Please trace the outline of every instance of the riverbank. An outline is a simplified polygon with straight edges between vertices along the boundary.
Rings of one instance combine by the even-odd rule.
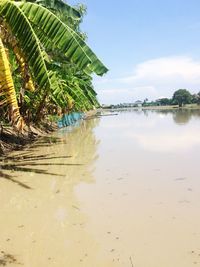
[[[189,104],[187,105],[182,106],[184,107],[180,107],[177,105],[160,106],[149,106],[133,107],[126,107],[110,108],[104,108],[101,110],[106,111],[115,111],[132,110],[167,110],[184,109],[196,109],[200,110],[200,105],[194,104]]]
[[[200,109],[200,105],[194,104],[188,104],[186,105],[185,105],[181,107],[180,107],[177,105],[160,106],[156,106],[142,107],[142,109],[159,109],[157,110],[162,109]]]
[[[5,125],[7,126],[4,125],[0,127],[0,155],[4,155],[14,150],[21,150],[28,145],[30,145],[35,142],[38,138],[43,137],[59,129],[56,122],[52,120],[47,120],[42,122],[41,122],[39,126],[37,125],[30,125],[29,130],[22,134],[17,133],[11,126]],[[159,106],[143,107],[123,108],[107,109],[91,110],[85,113],[84,118],[85,119],[89,119],[93,118],[100,112],[105,112],[109,111],[109,112],[129,110],[178,110],[176,109],[192,110],[196,109],[200,110],[200,105],[199,105],[189,104],[191,105],[186,105],[181,108],[180,109],[177,105],[171,106]]]
[[[16,132],[11,126],[5,125],[1,126],[0,131],[0,155],[5,155],[14,150],[20,150],[24,148],[26,146],[31,144],[37,140],[39,138],[45,136],[50,133],[58,129],[57,124],[54,122],[45,121],[40,124],[40,126],[34,125],[29,126],[28,131],[27,131],[22,134]]]
[[[5,155],[14,150],[21,150],[25,147],[32,144],[37,140],[40,138],[45,136],[59,129],[58,128],[57,122],[56,122],[52,120],[46,120],[42,122],[41,121],[40,125],[34,125],[29,126],[28,131],[27,131],[22,134],[16,132],[11,126],[5,125],[1,125],[0,130],[0,155]],[[95,116],[97,112],[96,110],[90,110],[84,114],[84,119],[86,119],[91,118]]]

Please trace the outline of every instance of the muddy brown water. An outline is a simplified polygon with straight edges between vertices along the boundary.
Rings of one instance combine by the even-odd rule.
[[[200,266],[200,176],[199,171],[200,139],[200,111],[122,111],[116,116],[107,116],[82,122],[80,125],[60,130],[52,136],[44,138],[24,151],[11,153],[10,158],[1,160],[0,199],[0,266],[54,267],[181,267]]]

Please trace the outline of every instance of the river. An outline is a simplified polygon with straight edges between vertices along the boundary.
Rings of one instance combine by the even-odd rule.
[[[3,175],[0,180],[0,266],[53,267],[183,267],[200,266],[200,176],[199,172],[200,140],[200,110],[172,110],[164,111],[130,110],[121,112],[116,115],[86,120],[75,126],[62,129],[50,136],[40,139],[33,145],[22,151],[15,151],[7,158],[2,158],[0,166]]]

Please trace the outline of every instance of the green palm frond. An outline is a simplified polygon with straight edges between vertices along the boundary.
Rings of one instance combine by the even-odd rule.
[[[18,41],[20,47],[24,54],[32,72],[35,79],[37,83],[40,87],[50,87],[50,81],[48,75],[48,73],[44,59],[44,51],[42,51],[41,45],[39,40],[36,35],[36,34],[27,18],[16,2],[12,1],[2,1],[0,4],[0,14],[5,20],[7,26]]]
[[[33,3],[21,3],[20,6],[21,8],[32,23],[38,26],[44,33],[52,42],[58,48],[64,52],[67,57],[83,69],[84,68],[89,67],[91,71],[94,71],[98,75],[102,75],[108,71],[108,70],[98,58],[95,54],[87,45],[78,34],[65,24],[57,17],[51,12],[45,8],[37,5]]]
[[[55,15],[50,11],[42,6],[32,3],[28,3],[19,2],[19,6],[30,21],[40,29],[41,29],[48,39],[67,56],[68,59],[75,63],[78,67],[83,68],[87,67],[91,62],[90,58],[86,54],[78,42],[74,37],[73,30],[66,25]]]
[[[74,20],[79,20],[81,19],[81,15],[80,13],[76,8],[72,7],[63,1],[61,0],[37,0],[35,1],[31,0],[27,2],[34,2],[38,4],[40,4],[49,9],[51,9],[61,13],[63,13]]]
[[[96,55],[90,48],[76,32],[73,32],[74,38],[76,38],[76,39],[83,49],[86,54],[88,55],[91,60],[92,63],[87,68],[89,73],[93,72],[97,74],[98,75],[102,76],[104,74],[108,72],[108,70],[105,66],[98,58]]]

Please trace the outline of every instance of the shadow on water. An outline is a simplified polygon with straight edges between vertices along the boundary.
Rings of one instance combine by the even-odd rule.
[[[50,137],[44,137],[35,144],[34,144],[32,148],[25,152],[19,152],[18,154],[11,156],[4,156],[0,158],[0,178],[3,178],[17,184],[18,185],[26,189],[32,189],[31,187],[19,181],[14,178],[15,175],[14,172],[19,172],[32,173],[50,175],[55,176],[59,176],[63,177],[64,176],[56,173],[49,172],[47,169],[40,168],[40,166],[48,166],[52,165],[54,166],[58,165],[63,166],[79,166],[82,164],[75,164],[59,163],[47,162],[43,163],[40,161],[44,160],[65,159],[71,158],[71,156],[64,156],[60,157],[56,156],[52,156],[52,154],[36,155],[34,155],[34,151],[31,151],[41,145],[45,147],[50,146],[55,146],[53,145],[62,143],[61,139],[60,138]],[[5,171],[10,171],[14,173],[8,173]],[[36,168],[32,167],[35,166]]]
[[[62,140],[59,138],[52,136],[48,137],[43,137],[40,141],[39,139],[35,145],[34,143],[34,148],[45,147],[48,145],[48,146],[51,145],[57,145],[62,144]]]
[[[69,163],[63,162],[65,163],[57,163],[53,160],[65,160],[72,158],[72,155],[57,156],[53,154],[42,154],[37,155],[36,153],[37,149],[42,147],[46,148],[51,146],[52,148],[56,145],[68,143],[64,141],[63,138],[59,137],[49,136],[51,137],[44,137],[37,141],[34,145],[24,152],[20,151],[16,154],[9,156],[4,156],[0,157],[0,177],[16,184],[26,189],[33,189],[33,188],[17,180],[15,177],[16,172],[30,173],[47,175],[60,177],[64,177],[64,175],[57,173],[51,172],[45,167],[54,166],[81,166],[84,164],[76,163]],[[86,134],[83,135],[83,129],[79,129],[79,127],[75,127],[75,129],[73,127],[69,129],[65,128],[61,131],[62,135],[67,134],[72,130],[72,131],[76,129],[81,132],[80,136],[77,141],[83,144],[87,140],[87,132],[95,126],[95,122],[88,123],[89,127],[85,127],[86,131]],[[80,146],[80,152],[81,150],[81,144]],[[72,153],[76,151],[72,151]]]
[[[17,187],[10,188],[10,183],[6,183],[0,184],[1,188],[1,211],[5,213],[1,221],[1,234],[0,244],[1,248],[5,248],[5,252],[0,250],[0,266],[8,266],[16,264],[27,266],[68,266],[66,256],[66,250],[70,261],[74,262],[69,266],[78,266],[83,249],[91,246],[91,260],[95,262],[96,242],[84,228],[88,219],[86,214],[81,209],[81,205],[74,190],[80,183],[94,183],[93,171],[94,163],[98,159],[97,148],[99,143],[93,131],[99,120],[91,120],[82,123],[80,127],[75,127],[71,129],[63,129],[54,134],[60,138],[53,139],[57,142],[52,142],[41,140],[25,151],[13,152],[10,156],[0,158],[0,177],[10,182],[14,183]],[[66,239],[72,241],[70,246],[66,249],[63,245]],[[42,257],[38,256],[41,250],[41,247],[46,248]],[[49,179],[44,179],[47,175],[55,175]],[[38,143],[44,145],[44,148],[38,148]],[[83,244],[78,241],[81,237]],[[16,178],[16,171],[20,178]],[[20,187],[27,189],[22,191]],[[26,175],[33,172],[33,175]],[[59,176],[64,176],[61,180]],[[60,142],[60,146],[56,145]],[[96,266],[92,264],[89,266]],[[53,263],[50,262],[51,258]],[[28,191],[32,189],[36,190]]]
[[[29,189],[33,189],[27,185],[26,184],[19,181],[13,178],[11,177],[13,176],[3,173],[5,172],[0,171],[0,178],[3,178],[8,180],[22,187],[22,188]]]

